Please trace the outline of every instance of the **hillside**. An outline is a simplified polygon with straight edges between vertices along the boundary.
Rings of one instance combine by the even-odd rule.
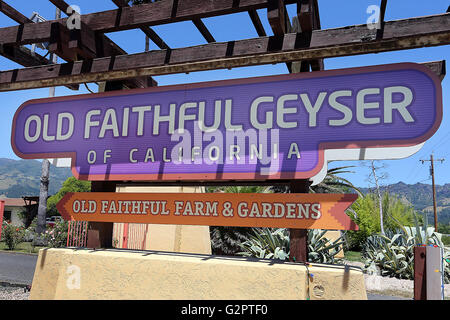
[[[428,184],[418,183],[411,185],[406,184],[402,182],[381,187],[382,192],[388,191],[391,194],[395,194],[404,201],[410,204],[420,213],[427,214],[429,223],[434,223],[433,204],[432,186]],[[437,207],[438,215],[438,222],[446,224],[450,224],[450,184],[446,184],[444,185],[437,185],[436,188]],[[374,189],[360,189],[364,193],[374,191]]]
[[[3,158],[0,158],[0,196],[5,196],[9,198],[18,198],[24,196],[39,196],[39,190],[42,162],[35,160],[15,160]],[[65,180],[72,175],[70,168],[59,168],[52,166],[50,167],[49,190],[49,195],[56,193],[60,188]]]

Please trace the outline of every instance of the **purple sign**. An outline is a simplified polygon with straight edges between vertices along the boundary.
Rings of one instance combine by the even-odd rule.
[[[411,146],[424,142],[436,132],[442,119],[442,91],[440,81],[427,67],[411,63],[308,73],[161,87],[35,100],[24,103],[15,114],[12,132],[12,147],[18,156],[24,158],[72,158],[72,171],[77,178],[92,180],[197,180],[305,179],[318,173],[324,165],[324,149]],[[388,156],[380,154],[380,160]]]

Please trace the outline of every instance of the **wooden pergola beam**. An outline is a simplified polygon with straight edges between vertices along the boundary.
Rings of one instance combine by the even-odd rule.
[[[285,0],[269,0],[267,11],[267,16],[273,33],[276,37],[280,37],[287,33],[291,32],[291,25],[290,20],[285,4]],[[292,72],[292,62],[287,62],[286,65],[289,72]]]
[[[269,0],[267,11],[267,15],[272,31],[275,36],[281,36],[289,32],[287,25],[288,18],[286,21],[286,15],[287,11],[285,5],[284,0]]]
[[[49,0],[54,6],[58,8],[63,12],[67,14],[68,8],[71,6],[64,1],[65,0]]]
[[[303,33],[291,33],[278,37],[263,37],[168,50],[159,50],[136,54],[102,58],[58,65],[37,67],[0,72],[0,90],[15,90],[98,81],[108,81],[152,75],[160,75],[256,65],[280,63],[382,52],[445,45],[450,44],[450,14],[445,14],[392,21],[386,22],[383,39],[376,40],[376,30],[369,30],[366,25],[312,31],[311,36],[306,43]]]
[[[170,48],[163,40],[152,28],[148,27],[141,27],[140,30],[151,40],[161,49],[170,49]],[[114,4],[120,8],[129,7],[130,7],[128,1],[124,0],[112,0]]]
[[[262,37],[267,35],[261,21],[257,12],[255,9],[253,9],[248,11],[249,16],[257,32],[258,36]]]
[[[297,11],[298,19],[301,31],[304,34],[308,37],[310,36],[313,30],[319,30],[321,29],[319,8],[317,0],[299,0],[297,6]],[[301,63],[301,67],[300,67],[302,71],[307,71],[311,68],[312,71],[317,71],[324,70],[324,63],[323,59],[316,59],[318,60],[302,61]]]
[[[47,65],[51,63],[51,61],[34,52],[23,46],[16,46],[0,45],[0,55],[8,59],[25,67],[29,67],[43,65]],[[28,23],[34,23],[33,21],[6,3],[4,1],[0,0],[0,11],[13,20],[22,25]],[[67,87],[72,90],[78,90],[80,85],[68,85]]]
[[[378,39],[382,38],[384,29],[384,22],[387,4],[387,0],[381,0],[380,10],[379,23],[379,28],[377,28],[377,39]]]
[[[0,0],[0,11],[13,20],[19,23],[20,24],[30,23],[34,22],[6,3],[2,0]]]
[[[238,1],[232,0],[165,0],[137,6],[128,7],[82,15],[81,20],[94,31],[104,33],[127,30],[143,27],[198,19],[259,9],[266,8],[269,0],[242,0]],[[57,22],[63,25],[67,24],[67,18],[33,24],[25,24],[23,28],[15,27],[0,28],[0,44],[14,44],[14,45],[46,42],[49,40],[51,32],[51,24]],[[285,0],[285,3],[293,3],[297,0]]]
[[[72,62],[77,61],[79,56],[84,59],[90,59],[108,56],[125,55],[128,53],[105,35],[94,31],[81,20],[81,30],[68,30],[65,25],[53,22],[53,31],[57,26],[57,38],[52,37],[50,46],[51,50],[67,61]],[[155,85],[155,81],[141,78],[137,79],[126,79],[124,83],[128,88],[141,88]],[[56,7],[66,14],[70,5],[63,0],[48,0]]]
[[[192,21],[195,26],[199,31],[208,43],[216,42],[216,41],[210,32],[200,18],[194,18]]]

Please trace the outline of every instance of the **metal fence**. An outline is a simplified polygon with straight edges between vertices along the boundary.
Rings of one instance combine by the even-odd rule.
[[[142,250],[146,250],[146,245],[148,228],[148,224],[122,223],[115,223],[113,231],[113,246],[117,248],[129,249]]]
[[[68,227],[67,246],[68,247],[86,247],[87,245],[88,222],[86,221],[69,221]]]
[[[120,223],[114,223],[113,230],[113,247],[118,248],[140,250],[145,250],[146,246],[148,229],[148,224]],[[88,222],[80,221],[70,221],[68,226],[67,247],[87,247]]]

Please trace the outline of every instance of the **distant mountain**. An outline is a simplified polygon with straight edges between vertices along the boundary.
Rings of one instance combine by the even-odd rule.
[[[42,163],[36,160],[17,160],[2,158],[0,158],[0,196],[5,196],[9,198],[19,198],[23,196],[38,196],[39,192]],[[61,187],[63,182],[72,175],[70,168],[58,168],[52,165],[50,166],[49,188],[49,195],[55,194]]]
[[[418,183],[410,185],[401,182],[395,184],[384,186],[380,188],[383,192],[387,191],[391,194],[395,194],[403,201],[410,204],[421,214],[427,214],[429,223],[434,223],[433,202],[432,186],[428,184]],[[436,185],[436,193],[438,218],[438,222],[446,224],[450,224],[450,184],[443,185]],[[360,190],[364,193],[376,191],[373,189],[363,188]]]

